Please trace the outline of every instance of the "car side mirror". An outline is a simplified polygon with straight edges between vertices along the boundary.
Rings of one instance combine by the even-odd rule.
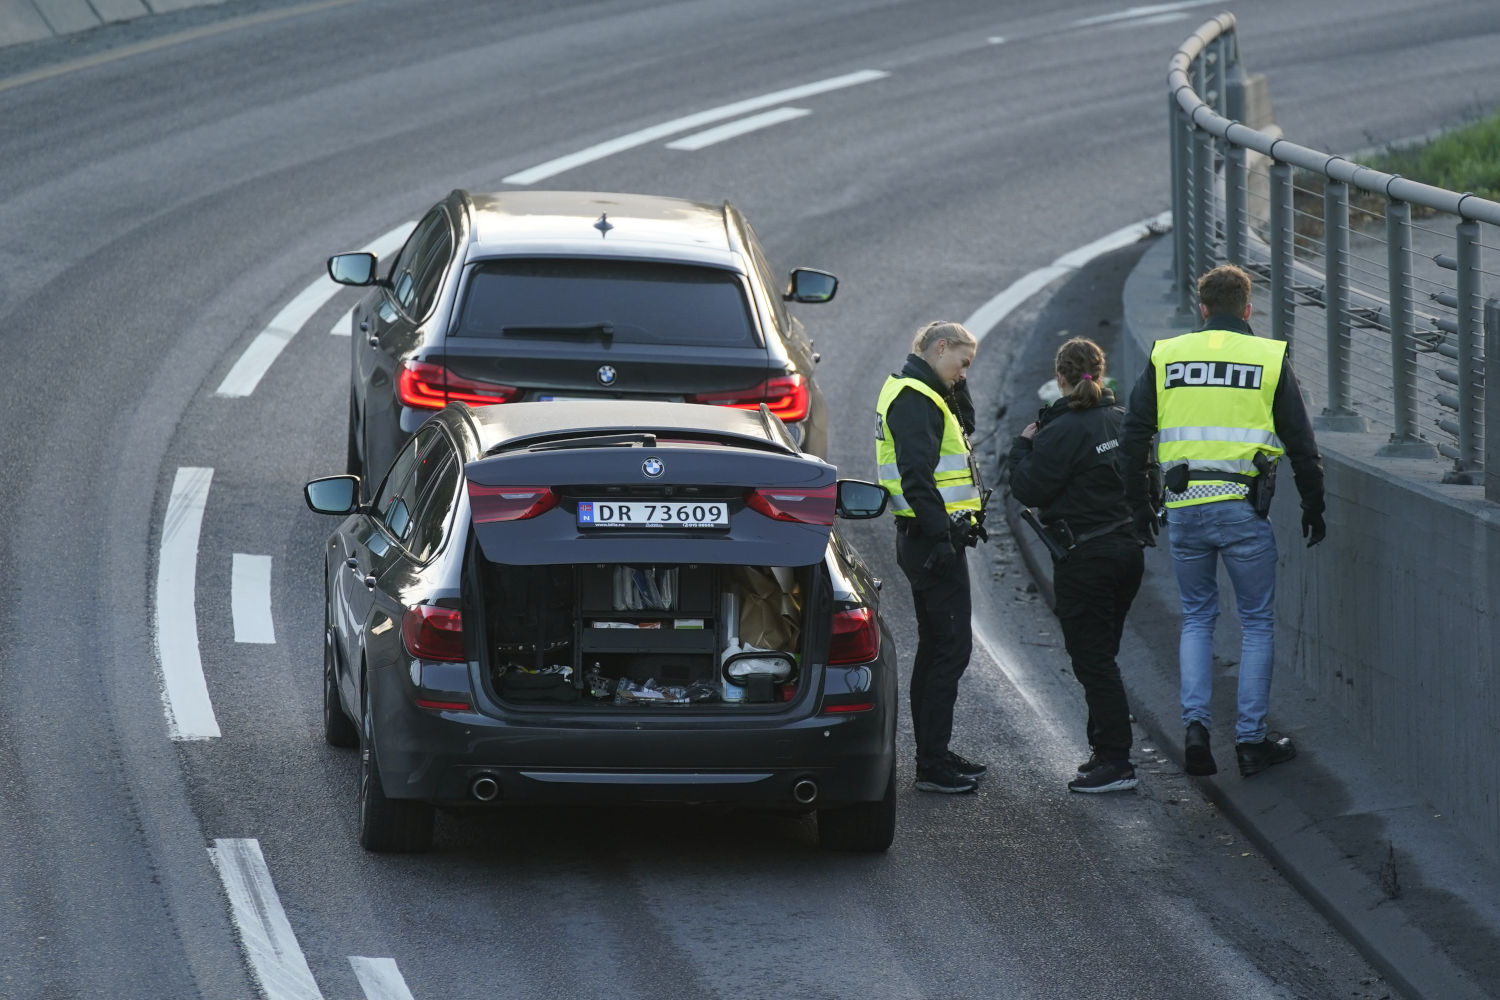
[[[334,515],[347,515],[358,509],[360,477],[351,475],[340,475],[311,481],[304,485],[304,498],[308,507],[316,513]]]
[[[788,291],[783,295],[785,300],[803,303],[824,303],[832,300],[837,290],[839,280],[833,275],[823,271],[805,268],[798,268],[790,271]]]
[[[366,252],[348,252],[334,255],[327,259],[327,268],[330,278],[339,284],[355,286],[368,286],[377,283],[378,260],[375,254]]]
[[[838,480],[837,485],[837,498],[836,511],[838,516],[847,519],[871,519],[879,516],[885,511],[889,498],[889,492],[885,487],[871,483],[853,480]]]

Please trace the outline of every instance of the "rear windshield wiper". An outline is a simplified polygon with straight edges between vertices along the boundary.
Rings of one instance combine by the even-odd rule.
[[[502,326],[500,331],[501,335],[522,336],[538,336],[584,334],[596,333],[605,338],[612,338],[614,331],[613,323],[607,322],[564,324],[517,325]]]

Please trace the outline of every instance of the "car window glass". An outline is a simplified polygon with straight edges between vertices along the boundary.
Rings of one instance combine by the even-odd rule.
[[[426,247],[414,271],[415,293],[415,305],[412,310],[414,317],[424,318],[431,310],[435,302],[443,277],[447,270],[452,246],[452,238],[446,223],[436,234],[430,245]]]
[[[389,275],[394,298],[407,313],[419,318],[426,313],[420,300],[421,284],[424,278],[431,279],[427,272],[433,266],[434,256],[440,254],[446,261],[446,249],[452,240],[446,213],[439,207],[428,213],[418,225],[398,256]]]
[[[748,221],[741,219],[743,241],[750,255],[752,264],[766,292],[780,328],[785,329],[788,324],[782,295],[786,278],[779,277],[772,267],[757,236]]]
[[[454,502],[460,473],[460,465],[450,450],[429,482],[429,487],[419,496],[419,513],[416,517],[408,547],[415,559],[425,562],[442,543]]]
[[[611,342],[671,345],[755,346],[760,343],[740,277],[732,271],[689,265],[644,261],[600,259],[509,259],[486,262],[471,275],[454,337],[523,339],[596,344],[601,336],[597,325],[609,323]]]
[[[420,455],[423,447],[429,447],[434,434],[441,434],[434,428],[423,428],[400,451],[375,498],[374,509],[375,517],[387,526],[397,538],[403,538],[410,522],[409,498],[414,492],[414,485],[420,470]]]

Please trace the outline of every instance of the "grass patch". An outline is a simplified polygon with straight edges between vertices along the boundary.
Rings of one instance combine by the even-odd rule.
[[[1500,113],[1467,126],[1446,133],[1424,145],[1388,150],[1365,161],[1365,166],[1459,193],[1468,192],[1490,200],[1500,201]]]

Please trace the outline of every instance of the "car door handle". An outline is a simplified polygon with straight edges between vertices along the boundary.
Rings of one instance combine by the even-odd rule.
[[[345,564],[350,570],[358,570],[358,561],[355,557],[350,557],[345,560]]]
[[[359,324],[359,330],[363,333],[368,333],[370,328],[370,323],[367,317],[366,318],[362,318]]]

